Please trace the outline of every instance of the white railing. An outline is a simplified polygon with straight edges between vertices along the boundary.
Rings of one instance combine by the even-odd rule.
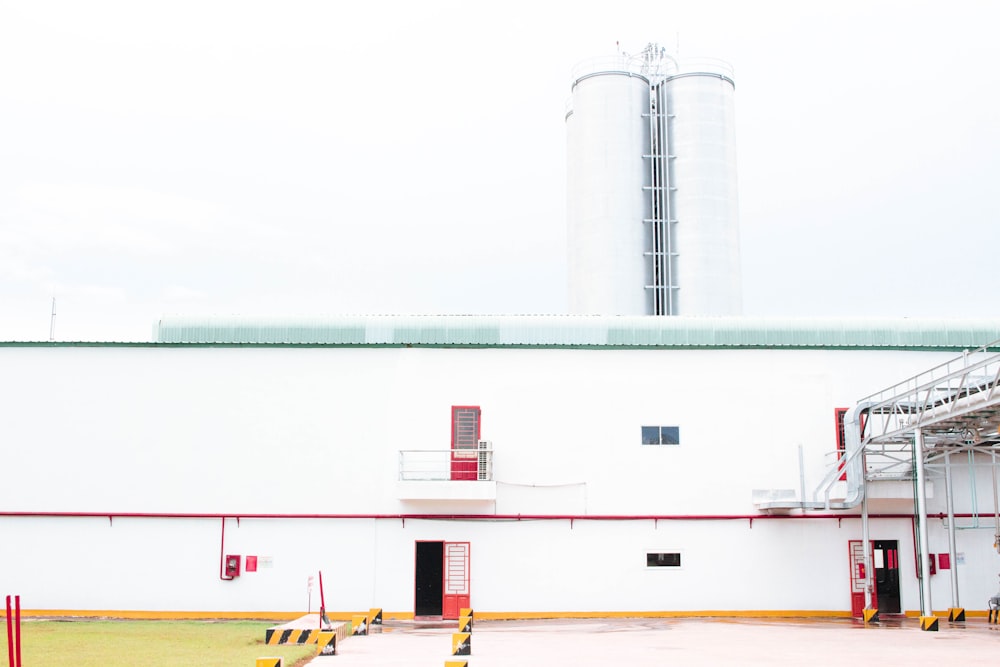
[[[398,480],[403,481],[493,481],[493,450],[487,441],[481,441],[477,449],[419,450],[399,450],[399,459]]]

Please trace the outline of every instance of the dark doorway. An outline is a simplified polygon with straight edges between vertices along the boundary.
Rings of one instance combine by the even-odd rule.
[[[442,616],[443,610],[443,562],[444,542],[421,542],[417,541],[416,546],[415,577],[415,616]]]
[[[878,602],[879,613],[897,614],[901,612],[899,573],[898,542],[894,540],[874,540],[873,548],[875,580]]]

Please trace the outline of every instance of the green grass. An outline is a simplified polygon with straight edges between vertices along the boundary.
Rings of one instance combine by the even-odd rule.
[[[144,667],[254,667],[257,657],[283,656],[285,667],[305,665],[316,653],[316,644],[301,646],[288,645],[270,646],[264,644],[265,632],[274,623],[251,621],[109,621],[75,620],[71,621],[23,620],[21,628],[22,663],[27,667],[104,667],[118,665],[140,665]],[[5,622],[0,628],[0,665],[6,667],[9,658]]]

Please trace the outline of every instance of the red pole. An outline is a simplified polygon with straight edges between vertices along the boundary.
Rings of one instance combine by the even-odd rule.
[[[21,625],[20,602],[20,595],[15,595],[15,623],[16,643],[16,663],[17,667],[22,667],[21,650]]]
[[[319,629],[322,630],[324,626],[324,622],[326,617],[325,610],[325,600],[323,587],[322,572],[318,571],[321,600],[321,604],[319,616]]]
[[[9,660],[9,667],[15,667],[15,660],[14,653],[12,616],[11,595],[6,595],[6,617],[7,637]]]

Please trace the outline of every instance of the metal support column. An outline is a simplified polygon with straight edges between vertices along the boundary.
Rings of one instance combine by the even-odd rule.
[[[997,468],[996,452],[991,449],[991,469],[993,489],[994,511],[994,528],[995,536],[994,547],[1000,554],[1000,499],[998,499]]]
[[[870,536],[868,502],[868,498],[865,475],[863,473],[861,482],[863,495],[862,504],[862,535],[863,559],[865,571],[864,592],[864,610],[872,610],[873,572],[871,558]],[[867,614],[865,614],[866,623],[868,619]]]
[[[949,611],[949,621],[965,621],[965,612],[960,606],[958,582],[956,536],[956,530],[954,514],[954,495],[952,471],[950,464],[950,452],[945,453],[945,473],[949,544],[949,558],[952,601]],[[974,475],[974,470],[969,472]]]
[[[921,581],[921,628],[925,630],[937,630],[936,619],[933,615],[930,582],[930,572],[928,556],[929,552],[929,543],[927,527],[927,520],[923,441],[922,428],[916,428],[914,432],[913,455],[916,477],[916,485],[917,515],[919,527],[918,532],[919,569]]]

